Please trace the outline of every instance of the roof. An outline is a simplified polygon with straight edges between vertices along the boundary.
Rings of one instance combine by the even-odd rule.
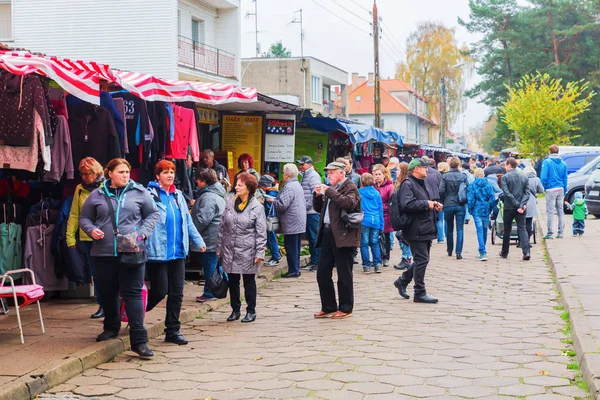
[[[374,104],[374,86],[369,84],[368,82],[365,82],[348,94],[348,115],[367,114],[374,114],[375,105]],[[381,114],[410,114],[411,112],[408,107],[386,90],[382,84],[381,91]],[[360,96],[360,101],[355,100]]]
[[[407,91],[413,93],[417,93],[417,94],[421,100],[426,101],[425,97],[416,91],[414,87],[403,81],[399,79],[388,79],[384,80],[380,80],[381,88],[389,92],[393,92],[400,91],[398,92]]]

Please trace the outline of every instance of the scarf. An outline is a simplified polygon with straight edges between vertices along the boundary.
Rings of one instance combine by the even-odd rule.
[[[234,204],[234,208],[236,212],[240,213],[244,211],[248,203],[249,198],[248,198],[244,201],[238,196],[236,196],[235,199]]]
[[[99,187],[105,179],[103,174],[101,174],[95,181],[89,184],[84,184],[86,183],[81,182],[82,187],[90,192]]]

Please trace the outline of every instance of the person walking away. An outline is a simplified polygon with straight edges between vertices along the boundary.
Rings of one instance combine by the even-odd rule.
[[[586,203],[581,192],[577,192],[575,195],[575,201],[571,204],[565,201],[565,204],[569,209],[573,211],[573,223],[572,227],[573,237],[580,236],[584,235],[585,225],[585,221],[588,211]]]
[[[84,268],[91,272],[96,300],[98,304],[98,310],[89,317],[95,319],[103,318],[104,314],[101,299],[96,271],[91,254],[91,249],[94,241],[79,227],[79,218],[82,207],[90,193],[99,187],[104,180],[104,176],[102,167],[93,157],[86,157],[81,160],[78,167],[81,178],[81,183],[76,187],[67,223],[66,236],[67,246],[74,249],[78,249],[85,264]]]
[[[263,175],[259,181],[259,189],[262,193],[265,212],[267,217],[276,216],[275,206],[272,201],[267,201],[271,198],[276,198],[279,192],[279,191],[273,188],[273,186],[275,181],[273,177],[269,175]],[[270,267],[274,267],[279,265],[281,256],[280,254],[279,245],[277,241],[277,233],[273,231],[267,231],[267,247],[271,254],[271,259],[263,265]]]
[[[396,232],[396,236],[400,245],[402,253],[402,257],[401,261],[398,265],[394,266],[395,269],[400,270],[404,270],[408,268],[413,262],[413,257],[412,252],[410,246],[406,240],[402,235],[402,231]],[[401,162],[398,167],[398,172],[399,174],[397,178],[392,196],[396,196],[400,186],[403,181],[408,177],[408,168],[409,164],[405,162]],[[437,182],[438,187],[432,188],[429,184],[428,188],[432,191],[436,190],[439,194],[439,179]],[[428,171],[432,167],[428,166]],[[394,210],[390,210],[390,212],[395,212]],[[433,171],[437,172],[436,170]],[[429,178],[429,171],[428,176]],[[432,178],[436,179],[435,177]]]
[[[398,174],[398,166],[400,162],[398,158],[396,157],[392,157],[389,161],[388,165],[385,167],[389,170],[391,179],[394,184],[395,184]]]
[[[531,245],[533,233],[533,219],[538,216],[537,201],[537,194],[544,193],[544,189],[539,178],[537,176],[535,169],[531,166],[527,166],[524,171],[528,178],[530,195],[527,205],[526,214],[526,226],[529,239]]]
[[[559,147],[555,144],[549,147],[549,156],[542,162],[542,172],[540,178],[546,194],[547,233],[543,238],[547,240],[553,238],[554,230],[554,217],[555,211],[558,216],[558,229],[557,238],[563,238],[564,234],[565,221],[564,214],[564,197],[567,191],[568,179],[567,168],[566,164],[559,155]]]
[[[361,201],[361,205],[364,215],[362,225],[360,246],[363,270],[363,272],[367,274],[371,272],[372,265],[376,273],[380,273],[382,261],[379,240],[380,232],[384,231],[384,219],[383,206],[380,193],[374,187],[374,176],[368,173],[361,174],[361,189],[359,189],[359,193]],[[369,250],[371,250],[372,258],[372,263]]]
[[[104,174],[107,179],[89,195],[80,212],[79,227],[94,240],[91,251],[99,283],[99,288],[105,315],[103,331],[95,340],[99,342],[117,338],[121,327],[120,312],[120,293],[124,301],[130,329],[131,350],[144,358],[152,357],[154,353],[147,347],[148,337],[144,324],[144,313],[142,299],[142,287],[144,283],[145,263],[134,265],[122,263],[122,256],[118,252],[113,218],[115,218],[119,234],[126,236],[134,234],[137,242],[145,241],[151,235],[160,217],[159,210],[146,188],[130,179],[130,165],[125,159],[117,158],[110,161],[105,168]],[[108,205],[110,200],[112,208]]]
[[[146,250],[148,258],[147,271],[150,283],[150,287],[146,311],[150,311],[168,295],[166,307],[165,328],[165,341],[185,346],[189,341],[180,333],[181,324],[179,320],[185,283],[185,262],[189,252],[190,240],[203,253],[206,249],[205,243],[195,226],[187,207],[187,203],[182,192],[175,187],[174,183],[176,168],[174,162],[163,160],[156,163],[155,172],[156,180],[148,183],[148,190],[158,207],[160,218],[152,234],[148,237]]]
[[[487,166],[484,170],[484,172],[485,176],[502,174],[502,175],[506,173],[505,169],[500,166],[500,162],[497,158],[493,157],[489,157],[487,161]]]
[[[460,160],[456,157],[451,157],[450,162],[450,171],[443,175],[440,184],[440,200],[444,206],[444,214],[446,226],[447,254],[451,257],[454,250],[454,226],[456,222],[456,258],[460,260],[462,256],[464,237],[464,223],[466,212],[466,207],[464,202],[459,197],[459,193],[463,187],[466,191],[468,184],[468,178],[458,169],[461,165]]]
[[[440,244],[444,243],[446,238],[446,225],[443,207],[437,214],[437,220],[436,224],[437,232],[437,243]],[[441,162],[437,165],[437,169],[440,174],[439,182],[441,185],[441,177],[445,174],[450,170],[449,164],[445,162]],[[428,189],[432,191],[437,190],[438,198],[439,202],[439,184],[438,185],[437,189],[431,187]],[[428,176],[430,172],[428,168]]]
[[[409,227],[403,230],[403,236],[409,243],[414,256],[414,263],[404,271],[402,275],[394,282],[394,286],[398,289],[400,296],[406,299],[410,297],[406,290],[410,282],[414,280],[414,302],[429,303],[437,303],[438,299],[428,295],[425,286],[425,274],[430,258],[431,243],[437,236],[435,221],[437,211],[443,207],[441,203],[431,200],[431,195],[425,183],[425,178],[428,172],[428,162],[415,157],[408,166],[409,174],[400,185],[400,210],[393,210],[393,212],[402,212],[407,214],[411,220]]]
[[[361,211],[361,204],[358,189],[346,176],[346,164],[338,162],[331,162],[325,169],[332,186],[318,185],[312,198],[314,209],[321,213],[317,243],[321,250],[317,278],[321,301],[321,310],[314,314],[315,318],[330,318],[338,319],[351,317],[354,304],[353,275],[352,271],[354,251],[360,245],[361,227],[355,228],[346,228],[342,220],[342,211],[353,213]],[[338,279],[339,307],[336,298],[332,275],[334,265],[337,270]]]
[[[226,321],[234,321],[240,318],[241,301],[240,292],[240,280],[243,279],[245,295],[247,305],[246,314],[242,321],[246,323],[256,320],[256,299],[257,293],[255,277],[264,258],[266,246],[266,219],[263,206],[254,196],[258,186],[258,182],[254,176],[246,172],[238,175],[235,195],[228,196],[226,200],[226,206],[221,218],[216,249],[217,257],[221,257],[223,269],[229,276],[230,305],[233,311]]]
[[[217,238],[222,214],[225,208],[226,189],[218,182],[216,173],[213,169],[203,168],[196,171],[195,181],[198,187],[198,197],[192,209],[191,214],[194,224],[196,228],[204,240],[206,247],[205,251],[200,255],[200,266],[202,267],[204,278],[204,287],[202,296],[196,296],[196,301],[202,303],[208,301],[213,301],[217,299],[210,291],[208,284],[216,269],[218,262],[218,258],[216,254],[217,242]],[[192,251],[197,251],[193,246]]]
[[[474,172],[474,179],[473,183],[469,185],[467,193],[468,201],[468,208],[473,218],[477,233],[479,256],[480,261],[487,261],[487,249],[486,249],[488,229],[490,220],[490,215],[496,203],[496,198],[493,189],[485,175],[483,169],[477,168]]]
[[[507,172],[501,179],[503,193],[504,209],[504,214],[503,218],[504,226],[504,231],[502,247],[500,255],[503,259],[508,257],[513,223],[513,219],[516,221],[519,240],[523,254],[523,260],[530,260],[530,247],[529,238],[526,227],[526,210],[530,195],[529,184],[529,180],[523,172],[517,169],[517,162],[513,157],[506,160],[506,168]]]
[[[463,164],[462,162],[462,167],[461,172],[467,176],[467,180],[469,185],[475,180],[474,176],[471,173],[470,168],[471,168],[469,163],[464,162]],[[465,211],[465,224],[467,224],[470,222],[471,216],[467,207]]]
[[[284,245],[286,252],[286,256],[288,267],[288,272],[281,277],[285,278],[296,278],[301,275],[300,268],[300,256],[302,236],[306,230],[306,221],[307,219],[306,206],[304,201],[303,190],[298,180],[299,171],[295,164],[290,163],[283,166],[283,181],[285,182],[276,199],[267,199],[267,201],[273,202],[280,221],[281,232],[284,236]]]
[[[375,187],[379,193],[380,193],[383,205],[383,210],[385,226],[382,233],[384,246],[382,258],[384,267],[388,267],[390,264],[391,242],[390,236],[394,231],[391,223],[389,211],[389,204],[394,188],[389,176],[389,172],[382,164],[373,165],[373,174],[375,181]]]
[[[313,207],[313,194],[317,185],[321,185],[321,176],[316,171],[313,166],[313,161],[311,157],[307,156],[303,156],[297,161],[299,170],[302,175],[302,179],[301,184],[303,191],[306,207],[307,215],[306,228],[306,235],[309,246],[310,259],[308,265],[303,269],[311,271],[316,271],[319,262],[320,250],[316,245],[320,215]]]

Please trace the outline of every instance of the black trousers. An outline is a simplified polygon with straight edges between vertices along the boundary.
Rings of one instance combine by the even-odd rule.
[[[382,230],[380,234],[383,236],[383,248],[381,249],[382,253],[382,259],[385,260],[390,260],[391,246],[391,242],[390,233],[384,233]]]
[[[104,330],[119,333],[121,325],[119,292],[123,298],[130,328],[130,337],[132,346],[148,342],[147,332],[144,326],[144,312],[142,298],[142,287],[144,283],[145,266],[130,267],[120,263],[117,257],[93,257],[99,284],[99,288],[105,315],[104,322]]]
[[[414,280],[414,296],[423,296],[427,294],[424,281],[426,269],[430,259],[431,241],[418,241],[408,240],[413,256],[414,263],[406,270],[404,272],[399,279],[400,283],[404,286],[407,286],[410,282]]]
[[[533,234],[533,217],[527,217],[526,220],[526,227],[528,235],[531,239],[531,237]]]
[[[150,311],[168,295],[166,307],[165,331],[168,335],[179,331],[181,326],[179,319],[182,304],[184,287],[185,273],[185,259],[176,259],[170,261],[159,263],[147,263],[146,267],[151,286],[148,295],[148,302],[146,311]]]
[[[501,255],[506,257],[509,253],[510,239],[514,219],[516,221],[519,240],[523,254],[528,254],[530,251],[530,243],[526,225],[526,214],[518,213],[516,209],[509,209],[511,210],[504,209],[504,216],[503,220],[504,224],[504,230]]]
[[[317,279],[322,306],[322,311],[328,313],[338,311],[338,306],[336,300],[336,296],[332,276],[334,266],[336,267],[338,276],[339,311],[346,313],[352,313],[354,303],[353,284],[353,255],[356,248],[351,247],[343,248],[336,247],[332,229],[327,228],[323,228],[323,232],[320,249],[320,257],[317,272]]]
[[[246,309],[247,313],[256,313],[257,287],[256,288],[255,274],[228,274],[229,280],[230,303],[233,311],[236,312],[240,312],[241,307],[240,286],[240,276],[243,277],[245,296],[247,307]]]

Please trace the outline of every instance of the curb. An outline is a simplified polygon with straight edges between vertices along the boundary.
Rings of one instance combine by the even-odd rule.
[[[582,305],[570,280],[567,266],[557,264],[552,257],[551,250],[547,248],[547,240],[541,239],[556,281],[556,285],[559,292],[559,301],[566,311],[569,312],[573,344],[583,377],[588,384],[590,392],[594,399],[600,399],[600,355],[599,348],[592,334]],[[537,225],[540,232],[545,233],[539,219]]]
[[[65,382],[89,369],[112,360],[121,353],[130,349],[130,342],[129,335],[125,334],[117,339],[99,343],[94,343],[82,350],[59,360],[55,360],[13,381],[1,386],[0,391],[0,400],[29,400],[46,391]],[[228,304],[228,299],[219,299],[209,304],[200,304],[194,309],[181,310],[180,319],[182,324],[193,321],[199,316],[203,316]],[[259,293],[264,285],[278,277],[287,270],[287,263],[283,258],[279,267],[262,267],[261,272],[257,277],[257,288]],[[149,339],[153,339],[164,334],[165,322],[158,322],[146,327]],[[310,256],[301,256],[300,266],[307,265]]]

